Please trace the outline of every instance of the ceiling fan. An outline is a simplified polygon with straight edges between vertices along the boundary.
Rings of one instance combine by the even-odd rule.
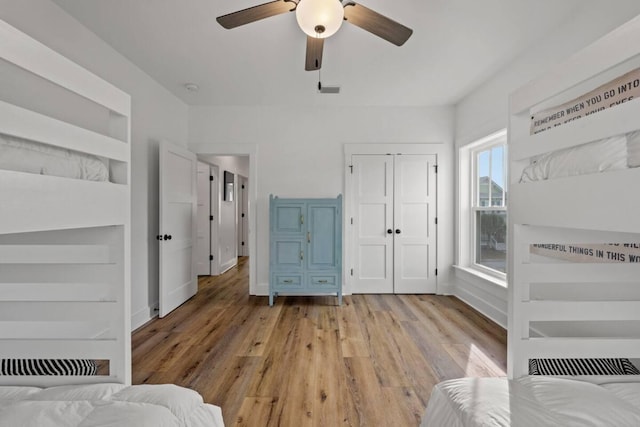
[[[403,45],[412,34],[413,30],[353,1],[347,1],[343,4],[341,0],[276,0],[218,17],[216,21],[226,29],[230,29],[273,16],[295,11],[297,20],[300,27],[307,35],[305,70],[310,71],[321,69],[324,39],[338,31],[344,20],[399,46]]]

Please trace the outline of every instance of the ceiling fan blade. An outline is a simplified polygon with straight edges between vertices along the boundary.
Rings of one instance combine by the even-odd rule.
[[[305,66],[305,70],[309,71],[320,70],[322,63],[322,59],[324,39],[315,37],[307,36],[306,59]]]
[[[413,30],[361,5],[357,4],[353,2],[345,3],[344,12],[344,17],[346,21],[378,36],[398,46],[403,45],[412,34]]]
[[[295,10],[297,3],[292,0],[278,0],[259,5],[225,15],[216,18],[217,22],[225,28],[230,29],[257,21],[263,19]]]

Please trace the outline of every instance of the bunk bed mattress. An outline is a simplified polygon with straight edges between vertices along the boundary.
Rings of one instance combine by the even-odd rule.
[[[95,156],[36,142],[14,137],[4,134],[0,134],[0,169],[78,179],[94,181],[109,181],[109,172],[106,162]]]
[[[598,385],[582,381],[556,378],[526,376],[518,379],[510,380],[503,378],[464,378],[446,381],[438,384],[434,387],[420,427],[471,427],[482,426],[505,427],[509,426],[530,427],[555,426],[572,427],[598,426],[636,427],[640,425],[640,383],[614,383]]]
[[[569,148],[555,151],[535,157],[530,164],[523,171],[520,182],[528,182],[609,171],[626,169],[640,166],[640,130],[629,133],[599,140]]]
[[[192,390],[170,384],[125,386],[121,384],[101,384],[52,387],[48,388],[0,386],[0,427],[21,426],[56,427],[125,426],[138,427],[150,426],[157,427],[224,427],[220,408],[203,402],[201,395]]]

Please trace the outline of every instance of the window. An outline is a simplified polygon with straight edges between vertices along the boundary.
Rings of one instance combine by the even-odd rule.
[[[472,169],[472,180],[471,225],[472,253],[470,257],[475,266],[484,269],[488,269],[492,272],[506,273],[507,235],[507,211],[506,207],[507,195],[507,179],[506,132],[501,132],[482,141],[471,151]]]

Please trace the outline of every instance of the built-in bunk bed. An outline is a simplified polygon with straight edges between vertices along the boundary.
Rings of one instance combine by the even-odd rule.
[[[637,364],[640,354],[640,137],[640,44],[640,17],[636,17],[511,95],[508,136],[509,166],[508,210],[509,256],[508,272],[509,300],[508,350],[508,378],[465,378],[446,381],[435,386],[422,422],[422,426],[640,426],[640,377]]]
[[[0,426],[71,426],[84,425],[223,426],[220,408],[205,403],[197,392],[173,385],[131,385],[130,302],[130,157],[131,101],[128,95],[0,19],[0,379]]]

